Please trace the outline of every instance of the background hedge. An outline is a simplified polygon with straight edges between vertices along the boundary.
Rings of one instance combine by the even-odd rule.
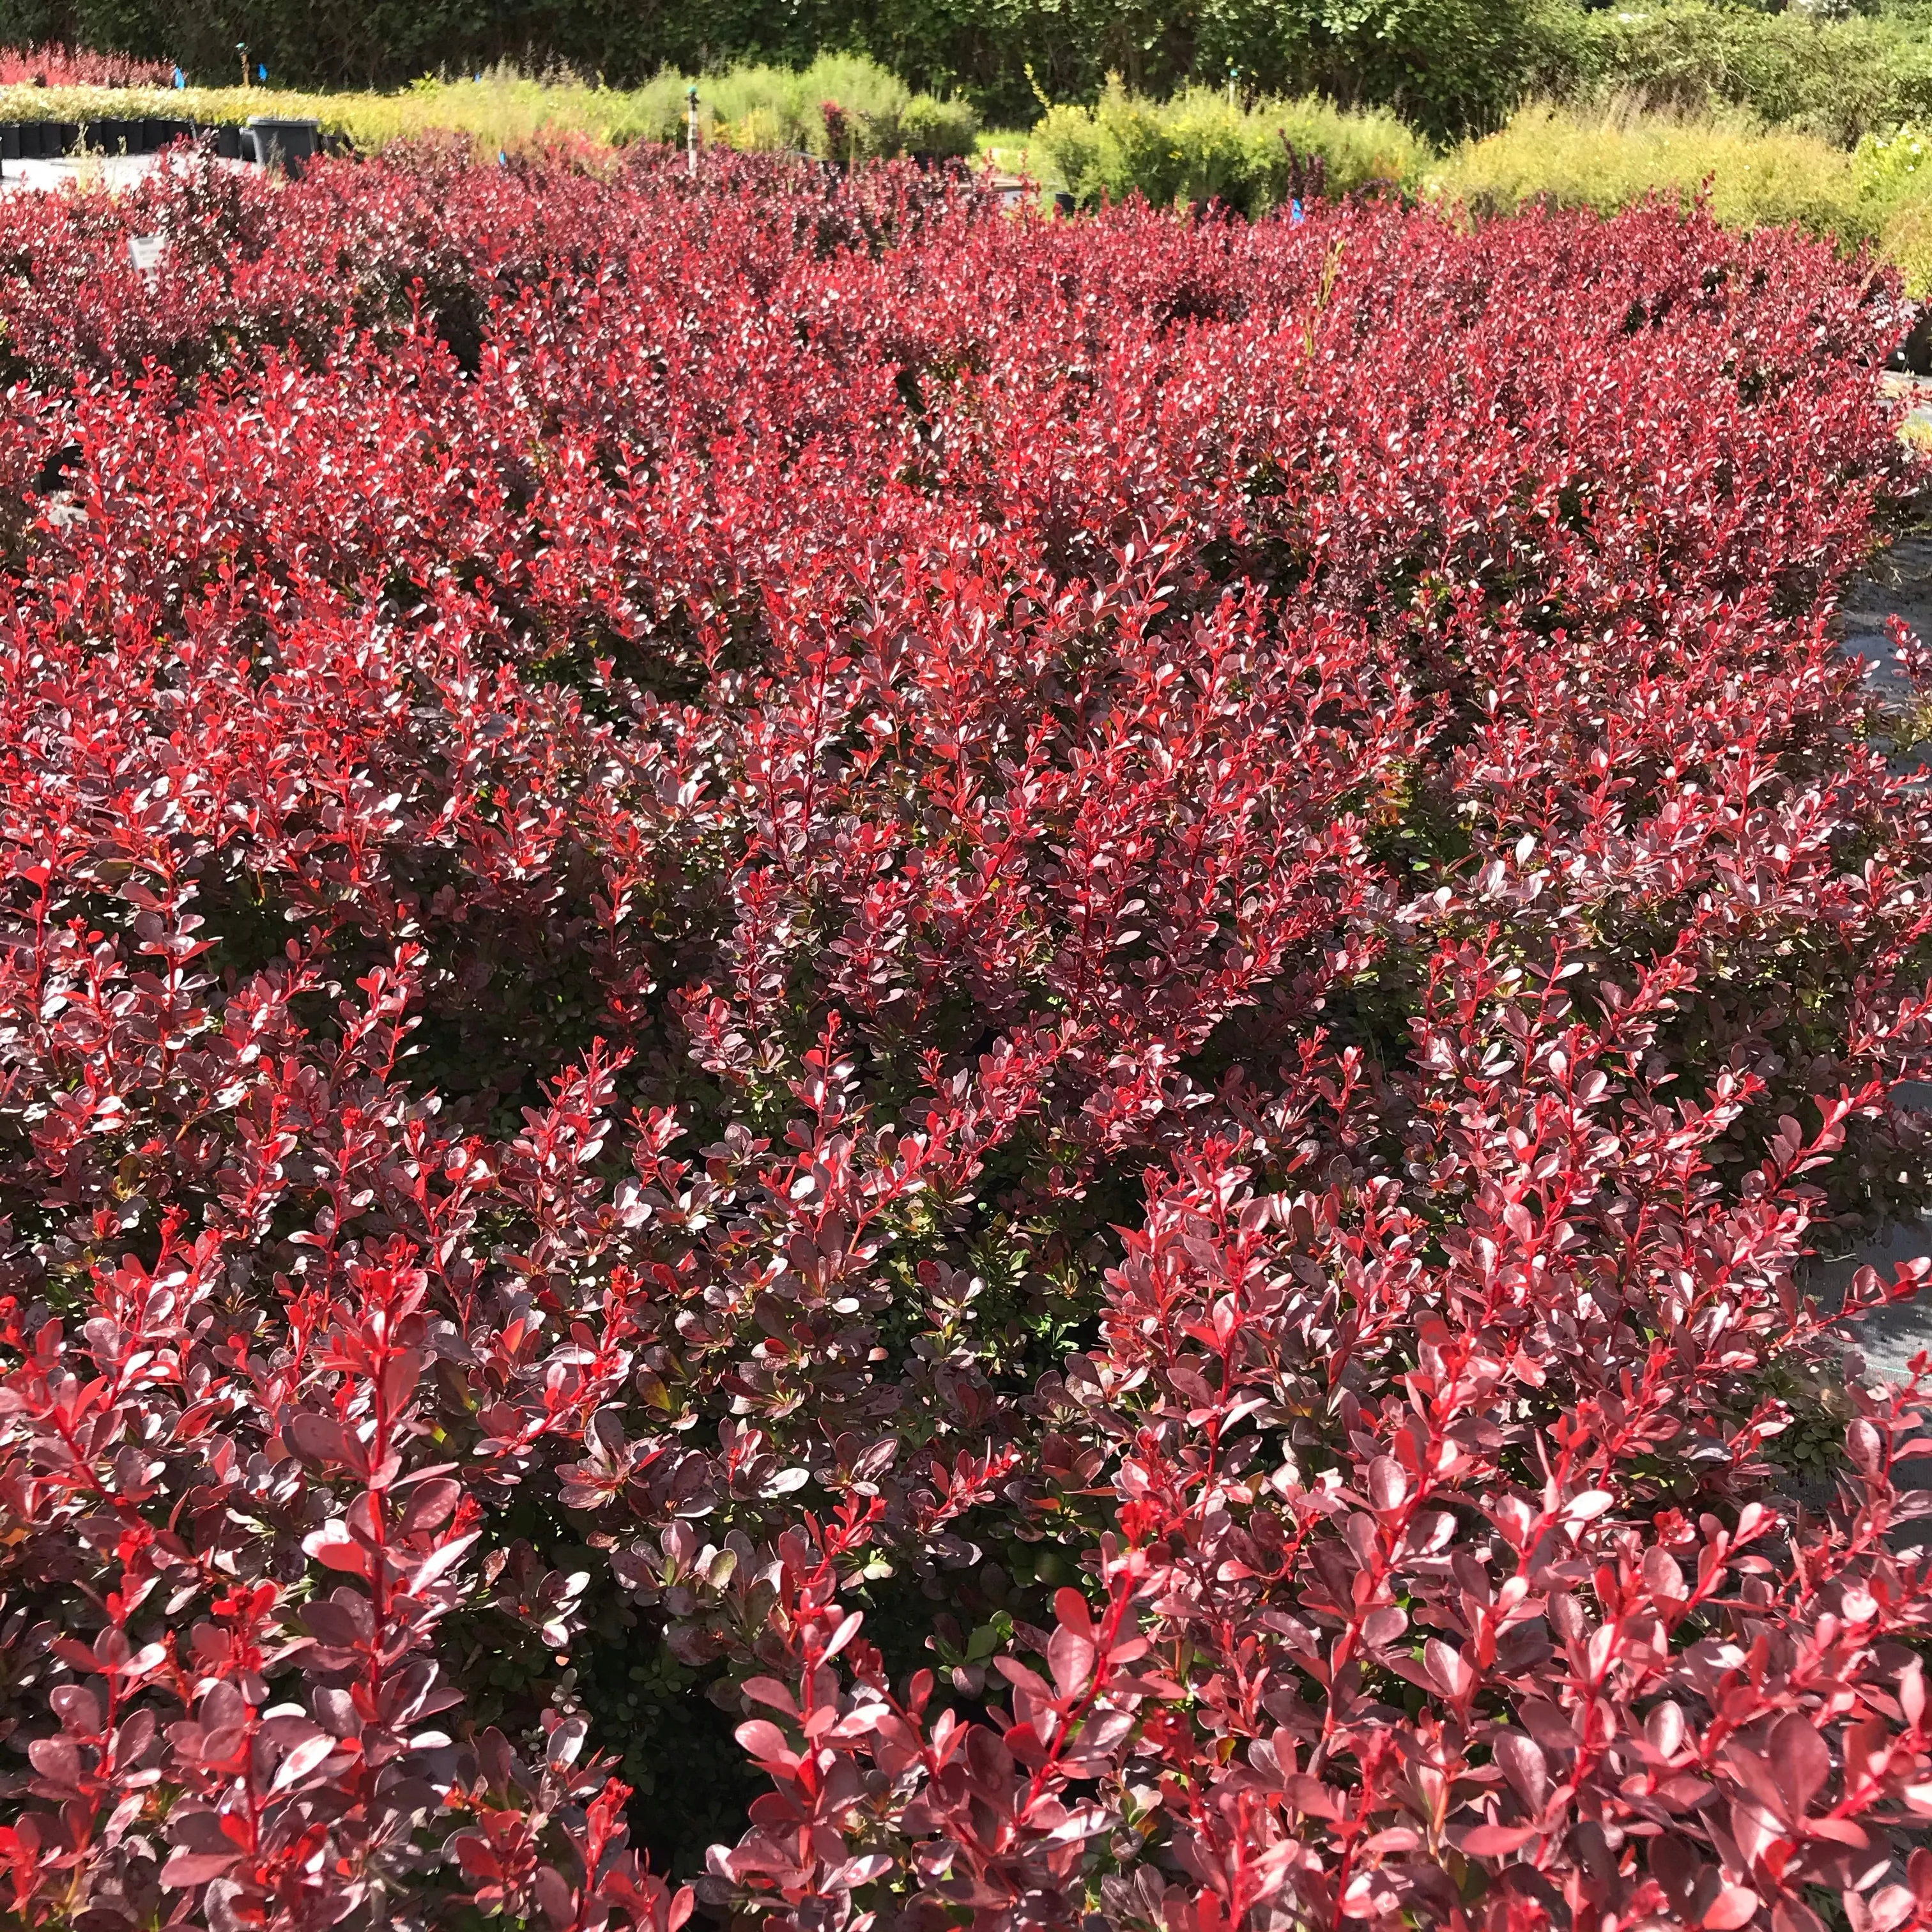
[[[1562,0],[0,0],[0,43],[61,42],[178,61],[194,81],[224,85],[239,77],[238,40],[281,87],[391,87],[431,71],[466,74],[506,61],[538,74],[560,66],[620,87],[756,61],[800,68],[825,52],[870,55],[912,88],[964,98],[987,122],[1032,123],[1047,106],[1096,101],[1112,75],[1132,94],[1160,96],[1196,84],[1222,90],[1232,69],[1244,99],[1322,94],[1343,105],[1388,108],[1435,140],[1496,129],[1531,97],[1599,104],[1618,99],[1694,111],[1728,107],[1849,147],[1868,133],[1932,117],[1932,0],[1829,17],[1832,2],[1782,12],[1693,0],[1589,10]]]
[[[802,64],[826,49],[871,53],[916,88],[964,94],[990,118],[1032,120],[1046,97],[1092,100],[1112,72],[1135,90],[1165,93],[1192,78],[1220,84],[1232,63],[1246,88],[1388,105],[1434,135],[1494,124],[1528,87],[1604,58],[1568,9],[1548,14],[1545,0],[0,0],[0,42],[59,41],[178,59],[194,80],[219,84],[238,77],[238,40],[268,65],[272,82],[291,86],[389,86],[444,68],[472,69],[507,59],[538,72],[554,63],[632,86],[668,68],[698,73],[748,58]]]

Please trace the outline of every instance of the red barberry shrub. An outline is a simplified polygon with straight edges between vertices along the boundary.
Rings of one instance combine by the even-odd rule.
[[[1375,1926],[1895,1928],[1932,1922],[1932,1754],[1921,1666],[1932,1587],[1916,1536],[1916,1391],[1854,1394],[1836,1502],[1807,1514],[1778,1487],[1785,1370],[1828,1366],[1862,1310],[1917,1285],[1913,1269],[1821,1306],[1807,1258],[1932,1198],[1932,1151],[1904,1090],[1932,1072],[1932,808],[1830,632],[1834,600],[1915,479],[1873,376],[1898,321],[1894,290],[1804,241],[1652,211],[1456,227],[1430,214],[1328,207],[1295,225],[1007,218],[967,178],[736,157],[551,157],[495,169],[429,149],[263,186],[183,161],[134,194],[5,203],[0,818],[9,884],[0,978],[0,1724],[14,1754],[0,1830],[0,1908],[22,1926],[676,1925],[700,1908],[794,1928]]]
[[[33,85],[52,87],[151,88],[170,86],[176,71],[172,62],[51,43],[44,45],[0,47],[0,86]]]

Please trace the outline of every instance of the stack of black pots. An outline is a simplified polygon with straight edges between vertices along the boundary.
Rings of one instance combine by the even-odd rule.
[[[254,161],[262,159],[255,129],[226,123],[204,127],[189,120],[104,118],[86,123],[50,121],[0,122],[0,164],[20,160],[52,160],[83,152],[113,155],[156,154],[181,140],[191,140],[223,159]],[[302,161],[315,154],[340,154],[354,152],[347,136],[314,130],[312,123],[273,122],[268,158],[298,172]]]

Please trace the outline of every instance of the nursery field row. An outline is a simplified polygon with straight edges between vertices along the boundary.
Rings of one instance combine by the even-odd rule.
[[[632,88],[668,70],[703,77],[755,62],[802,68],[827,48],[874,56],[918,90],[965,99],[996,125],[1033,118],[1039,100],[1091,101],[1112,73],[1156,95],[1235,75],[1242,88],[1270,96],[1316,95],[1395,109],[1438,141],[1494,128],[1526,97],[1598,101],[1619,94],[1696,110],[1716,104],[1852,146],[1862,134],[1932,115],[1932,39],[1924,0],[1875,0],[1775,7],[1736,0],[1652,0],[1615,8],[1562,0],[1359,0],[1348,7],[1284,6],[1279,0],[1217,0],[1208,8],[1165,0],[1003,0],[995,13],[930,0],[715,0],[702,8],[536,4],[529,0],[8,0],[0,32],[136,50],[148,59],[31,49],[15,64],[23,77],[171,80],[178,60],[190,81],[208,86],[266,69],[275,85],[336,89],[404,86],[426,73],[470,75],[509,58],[538,72],[597,76]]]
[[[133,187],[0,203],[0,1914],[25,1927],[677,1927],[694,1911],[792,1932],[956,1926],[1196,1932],[1358,1926],[1903,1928],[1932,1922],[1932,1737],[1916,1397],[1854,1388],[1828,1438],[1837,1502],[1801,1517],[1778,1474],[1846,1325],[1926,1271],[1858,1275],[1841,1310],[1808,1294],[1809,1258],[1932,1201],[1932,1144],[1904,1096],[1932,1075],[1932,796],[1898,758],[1932,706],[1932,653],[1898,630],[1899,696],[1880,700],[1834,642],[1836,600],[1923,482],[1874,374],[1905,320],[1896,285],[1811,239],[1659,208],[1450,222],[1426,208],[1311,202],[1300,222],[1194,223],[1139,206],[1071,222],[1007,214],[970,178],[713,152],[695,177],[658,147],[476,166],[446,148],[404,147],[282,183],[184,160]]]
[[[504,67],[458,80],[425,80],[401,91],[308,92],[272,85],[172,86],[167,84],[78,84],[60,72],[45,86],[28,77],[31,53],[0,50],[0,123],[187,118],[200,125],[239,124],[255,116],[312,120],[368,153],[396,140],[447,133],[470,136],[486,158],[547,139],[581,136],[604,145],[682,140],[691,81],[670,72],[634,88],[596,86],[563,75],[536,79]],[[916,92],[868,59],[826,56],[799,71],[758,66],[704,78],[700,88],[700,124],[706,142],[726,137],[740,146],[809,150],[846,162],[892,157],[907,152],[958,156],[972,153],[979,118],[964,104]],[[830,142],[824,106],[831,102],[844,118],[845,139]]]
[[[916,93],[874,62],[828,56],[802,69],[743,67],[698,82],[700,137],[706,150],[808,153],[845,165],[902,154],[986,158],[1087,207],[1139,194],[1157,206],[1217,202],[1251,216],[1304,196],[1375,191],[1492,214],[1537,201],[1612,212],[1655,195],[1683,206],[1703,196],[1720,220],[1736,228],[1795,224],[1849,249],[1868,243],[1899,265],[1912,293],[1932,293],[1932,126],[1886,122],[1846,147],[1817,132],[1693,110],[1531,104],[1486,139],[1438,146],[1386,110],[1341,107],[1314,97],[1229,101],[1222,91],[1198,88],[1159,102],[1111,86],[1091,105],[1055,105],[1030,128],[986,131],[962,102]],[[398,94],[304,94],[266,86],[182,88],[0,84],[0,127],[20,126],[22,154],[128,145],[127,129],[182,126],[233,129],[255,117],[316,120],[326,137],[370,154],[393,141],[455,134],[487,160],[578,137],[602,145],[684,141],[688,82],[674,74],[628,91],[494,70],[464,81],[426,82]],[[0,81],[24,74],[34,56],[0,54]]]
[[[1312,100],[1262,101],[1238,107],[1205,88],[1156,103],[1113,88],[1093,106],[1054,108],[1028,134],[1001,137],[1000,159],[1089,206],[1138,193],[1156,204],[1217,202],[1253,215],[1315,189],[1334,195],[1375,190],[1486,215],[1536,203],[1612,213],[1654,198],[1680,208],[1702,201],[1725,225],[1742,229],[1796,224],[1849,250],[1869,244],[1898,264],[1915,296],[1932,292],[1932,126],[1890,126],[1844,148],[1815,134],[1719,115],[1531,103],[1494,134],[1437,152],[1392,115]]]

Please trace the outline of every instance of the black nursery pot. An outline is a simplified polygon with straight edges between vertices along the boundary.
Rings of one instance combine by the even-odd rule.
[[[264,165],[280,165],[292,179],[298,176],[307,163],[316,157],[318,151],[319,124],[312,121],[286,120],[256,117],[250,122],[256,157]]]
[[[1932,374],[1932,307],[1921,310],[1910,332],[1896,347],[1886,366],[1905,370],[1919,376]]]
[[[21,129],[18,124],[0,124],[0,162],[21,159]]]
[[[43,149],[43,153],[52,158],[74,152],[80,146],[81,128],[80,124],[63,121],[49,124],[52,140]]]
[[[214,129],[215,151],[219,158],[233,160],[242,158],[241,130],[233,124],[221,123]]]

